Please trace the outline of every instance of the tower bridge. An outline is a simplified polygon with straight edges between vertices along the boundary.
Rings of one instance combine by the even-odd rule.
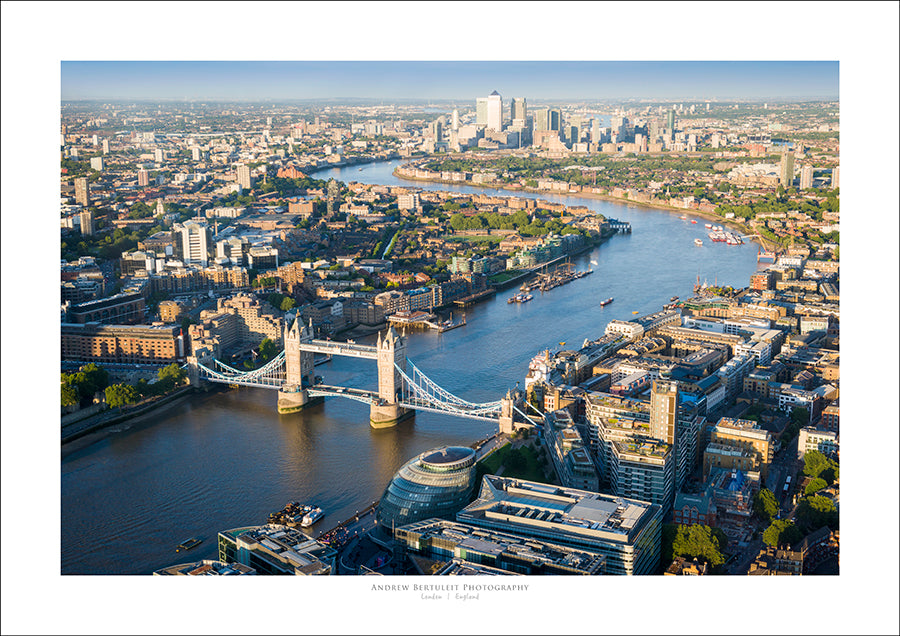
[[[191,384],[210,382],[274,389],[278,391],[278,413],[292,413],[321,402],[326,397],[342,397],[370,405],[370,425],[374,428],[390,427],[419,410],[499,423],[500,431],[511,431],[518,425],[541,426],[525,414],[524,398],[519,391],[509,393],[500,400],[484,403],[474,403],[455,396],[432,381],[407,358],[407,338],[390,327],[383,336],[380,332],[375,346],[315,339],[312,324],[302,325],[299,319],[284,331],[285,349],[260,369],[242,371],[215,359],[207,349],[200,349],[187,359]],[[376,390],[327,385],[315,372],[314,354],[324,354],[376,360],[378,379]]]

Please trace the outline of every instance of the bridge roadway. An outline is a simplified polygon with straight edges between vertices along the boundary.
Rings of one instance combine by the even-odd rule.
[[[325,397],[344,397],[368,404],[381,401],[376,392],[348,387],[333,386],[321,384],[317,384],[307,389],[308,394],[312,397],[322,396]]]
[[[298,348],[302,351],[368,359],[377,359],[377,348],[373,346],[361,345],[335,341],[315,339],[309,342],[301,342]]]

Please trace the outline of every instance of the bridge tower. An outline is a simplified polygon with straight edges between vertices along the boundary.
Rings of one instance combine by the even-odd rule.
[[[322,402],[322,398],[310,398],[306,389],[314,384],[314,353],[306,351],[301,351],[299,346],[301,342],[310,342],[313,337],[313,329],[312,322],[307,326],[303,326],[298,316],[290,327],[286,326],[284,335],[286,380],[278,393],[278,413],[289,413],[299,411],[308,406]]]
[[[391,326],[384,337],[379,333],[377,344],[378,400],[372,403],[370,411],[370,425],[374,428],[384,428],[393,426],[399,421],[414,413],[398,405],[401,398],[402,378],[396,367],[406,371],[406,337],[395,333]]]
[[[499,421],[499,432],[502,434],[510,434],[514,433],[516,429],[515,414],[515,408],[524,408],[524,393],[518,389],[513,390],[508,390],[506,396],[501,399],[501,411]]]
[[[197,349],[191,356],[186,357],[189,385],[195,387],[201,387],[203,382],[200,376],[199,364],[210,364],[213,359],[213,354],[205,347]]]

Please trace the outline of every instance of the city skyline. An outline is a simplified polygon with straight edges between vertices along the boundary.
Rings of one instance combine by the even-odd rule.
[[[781,99],[791,101],[836,99],[838,95],[838,61],[516,61],[510,62],[428,61],[63,61],[61,65],[61,100],[259,101],[343,99],[424,100],[465,100],[497,91],[503,96],[548,100],[642,99],[647,100],[745,100]]]

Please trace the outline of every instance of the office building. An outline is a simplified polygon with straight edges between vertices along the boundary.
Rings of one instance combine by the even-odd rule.
[[[465,447],[447,446],[423,452],[405,464],[398,470],[385,490],[377,509],[377,523],[385,534],[397,527],[432,517],[443,517],[452,518],[470,499],[475,483],[475,450]]]
[[[497,91],[493,91],[487,99],[487,119],[486,126],[488,130],[494,130],[498,132],[502,131],[502,99],[500,95]]]
[[[89,188],[87,178],[83,177],[79,177],[74,180],[75,190],[75,199],[76,203],[84,207],[89,207]]]
[[[238,165],[236,168],[236,180],[243,190],[251,190],[253,185],[252,181],[250,167],[247,165]]]
[[[488,120],[488,98],[476,98],[476,126],[481,125],[486,127]]]
[[[180,245],[182,258],[185,263],[207,267],[208,261],[209,227],[205,220],[196,220],[192,219],[176,225],[172,228],[181,235]]]
[[[429,136],[437,142],[441,141],[443,136],[443,125],[441,119],[437,119],[429,125]]]
[[[216,259],[227,259],[230,264],[237,266],[243,266],[247,264],[247,256],[250,249],[250,242],[245,238],[232,237],[230,238],[221,240],[216,243]]]
[[[256,246],[249,249],[247,254],[248,268],[260,271],[274,269],[278,268],[278,249],[270,246]]]
[[[562,114],[560,109],[548,109],[548,118],[547,122],[549,130],[562,131]]]
[[[455,560],[487,566],[514,573],[526,575],[600,575],[605,573],[606,560],[603,555],[534,539],[493,531],[487,531],[465,524],[447,520],[429,519],[396,528],[394,532],[395,540],[407,553],[421,555],[433,560],[442,561]]]
[[[600,126],[600,122],[599,118],[592,118],[590,126],[590,142],[593,144],[597,144],[601,142]]]
[[[218,560],[231,565],[237,563],[253,569],[259,575],[329,575],[334,573],[337,550],[313,539],[297,529],[277,524],[239,528],[218,532]]]
[[[458,109],[454,109],[452,113],[451,120],[451,130],[455,131],[459,131],[459,113]]]
[[[549,107],[536,110],[533,117],[533,130],[536,132],[549,130]]]
[[[511,104],[511,115],[510,119],[514,122],[518,120],[525,122],[527,119],[527,107],[525,98],[513,98]]]
[[[839,189],[840,171],[840,166],[835,166],[832,170],[830,187],[833,189]]]
[[[667,113],[667,120],[666,127],[669,133],[670,137],[674,135],[676,123],[676,114],[674,109],[669,109]]]
[[[779,182],[784,188],[788,188],[793,185],[794,177],[794,156],[792,151],[785,150],[782,154],[779,170]]]
[[[606,559],[606,572],[615,575],[638,575],[654,573],[659,563],[662,516],[660,506],[652,503],[501,476],[485,475],[478,498],[455,516],[458,522],[503,533],[538,539],[551,543],[603,555]]]
[[[799,187],[801,191],[812,187],[813,183],[813,169],[811,165],[807,164],[802,166],[800,176],[800,183]]]

